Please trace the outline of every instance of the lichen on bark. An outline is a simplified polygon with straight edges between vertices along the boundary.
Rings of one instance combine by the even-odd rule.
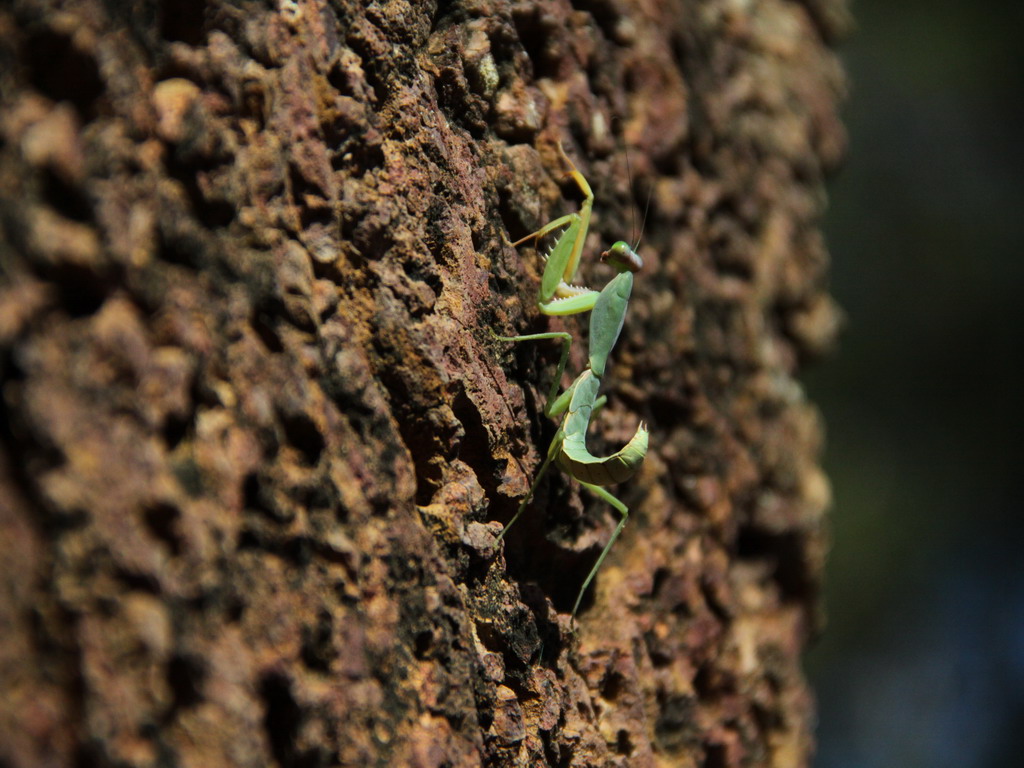
[[[0,11],[0,589],[0,761],[7,765],[803,765],[812,753],[813,702],[798,661],[817,627],[828,484],[818,465],[822,427],[797,378],[801,364],[832,344],[839,315],[826,291],[827,254],[818,228],[825,180],[845,151],[837,110],[845,82],[831,46],[849,24],[841,0],[510,2],[506,0],[145,4],[24,0]],[[610,277],[593,256],[634,230],[650,193],[641,271],[604,386],[609,398],[593,439],[620,446],[641,418],[651,424],[651,450],[639,475],[617,490],[633,514],[573,624],[566,613],[615,522],[611,511],[555,471],[500,547],[495,537],[523,497],[555,429],[541,411],[558,352],[541,343],[510,348],[491,337],[561,327],[585,337],[585,322],[544,318],[535,309],[539,256],[507,244],[578,204],[554,150],[562,140],[597,194],[582,276],[598,285]],[[575,345],[570,370],[582,368],[584,344]]]

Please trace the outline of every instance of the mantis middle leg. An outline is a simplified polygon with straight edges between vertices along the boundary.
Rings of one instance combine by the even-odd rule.
[[[545,409],[545,416],[553,417],[563,412],[567,408],[571,394],[570,390],[558,397],[558,391],[561,385],[561,380],[567,363],[573,337],[568,332],[549,332],[509,337],[496,335],[492,330],[492,334],[498,341],[515,342],[531,340],[558,339],[562,341],[562,351],[555,375],[548,393]]]

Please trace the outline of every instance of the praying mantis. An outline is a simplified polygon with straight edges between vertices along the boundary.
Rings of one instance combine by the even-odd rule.
[[[599,292],[573,284],[588,230],[594,197],[591,187],[558,143],[559,154],[584,196],[579,212],[560,217],[512,244],[518,246],[532,238],[535,243],[545,236],[561,230],[547,255],[538,300],[538,308],[546,315],[560,316],[590,312],[590,328],[588,366],[560,396],[558,392],[571,347],[572,337],[568,332],[551,332],[509,337],[496,335],[497,339],[510,342],[555,339],[562,341],[561,357],[548,395],[544,413],[550,418],[563,417],[540,469],[515,514],[498,537],[499,542],[524,511],[550,466],[554,462],[585,488],[619,512],[621,519],[582,585],[572,610],[574,618],[586,591],[624,527],[629,515],[628,507],[603,487],[628,480],[635,474],[645,457],[648,445],[648,430],[642,421],[627,446],[607,457],[593,456],[586,447],[586,433],[593,415],[607,400],[598,394],[608,357],[621,332],[633,283],[633,274],[642,267],[642,260],[626,242],[618,241],[601,255],[601,261],[611,266],[618,273]]]

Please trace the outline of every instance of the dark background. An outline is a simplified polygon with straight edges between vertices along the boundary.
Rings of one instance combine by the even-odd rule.
[[[836,496],[831,518],[833,546],[827,579],[828,628],[806,659],[820,701],[818,768],[894,766],[1024,766],[1024,521],[1020,478],[1021,398],[1024,213],[1024,4],[1008,2],[903,1],[861,0],[852,5],[859,29],[841,48],[852,83],[845,115],[851,142],[847,166],[833,183],[826,231],[833,259],[833,292],[848,316],[839,354],[805,376],[809,392],[825,413],[829,437],[826,463]]]

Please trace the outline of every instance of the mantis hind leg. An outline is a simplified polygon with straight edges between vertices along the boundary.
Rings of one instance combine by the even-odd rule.
[[[513,517],[504,527],[502,531],[497,538],[496,543],[500,543],[504,536],[519,518],[532,499],[536,490],[551,464],[561,448],[562,438],[562,433],[560,428],[551,443],[548,449],[547,455],[541,467],[532,483],[528,492],[519,505],[516,512]]]
[[[622,502],[601,486],[581,482],[582,486],[615,508],[621,515],[621,519],[585,580],[576,599],[571,615],[575,617],[580,604],[587,589],[602,565],[611,548],[619,536],[629,517],[629,510]]]
[[[564,412],[568,406],[574,390],[572,386],[558,397],[558,391],[563,373],[567,363],[572,340],[571,335],[565,332],[552,332],[511,337],[500,336],[491,331],[495,338],[502,341],[514,342],[531,340],[558,339],[562,340],[562,351],[557,371],[548,394],[545,412],[548,417],[556,416]],[[561,451],[564,436],[561,426],[550,444],[544,461],[527,494],[521,502],[515,514],[499,535],[497,541],[501,541],[508,530],[518,519],[534,496],[536,490],[551,464]]]

